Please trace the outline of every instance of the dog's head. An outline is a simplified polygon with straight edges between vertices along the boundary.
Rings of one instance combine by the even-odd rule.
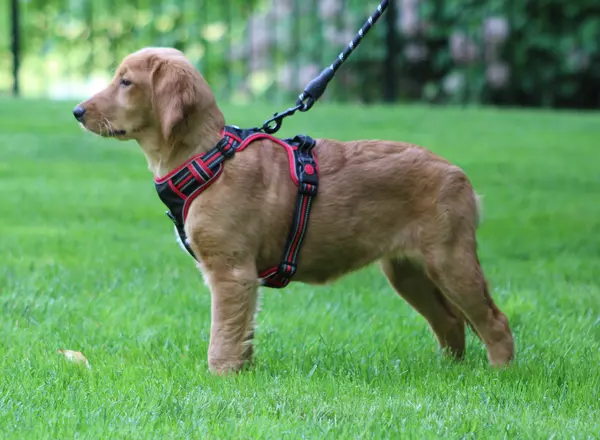
[[[73,111],[75,117],[87,130],[105,137],[114,137],[120,139],[139,139],[150,134],[170,143],[182,130],[190,115],[201,119],[203,110],[215,103],[214,97],[208,85],[201,75],[179,50],[168,48],[145,48],[126,57],[117,69],[112,81],[106,88],[75,107]]]

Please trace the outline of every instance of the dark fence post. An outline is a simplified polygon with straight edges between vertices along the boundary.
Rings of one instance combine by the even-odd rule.
[[[11,16],[12,32],[11,49],[13,57],[13,95],[18,96],[20,91],[19,82],[20,54],[20,23],[19,4],[19,0],[11,0]]]
[[[384,84],[383,97],[386,102],[392,102],[396,100],[396,57],[398,45],[397,44],[397,33],[396,29],[397,17],[397,10],[395,0],[391,0],[386,13],[386,22],[387,28],[385,41],[386,47],[386,55],[384,65]]]

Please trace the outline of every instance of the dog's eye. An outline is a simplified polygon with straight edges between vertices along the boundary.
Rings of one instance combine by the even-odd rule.
[[[126,87],[130,86],[133,83],[129,80],[124,78],[121,78],[120,83],[121,86]]]

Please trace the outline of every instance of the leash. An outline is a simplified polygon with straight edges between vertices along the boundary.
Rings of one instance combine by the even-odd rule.
[[[323,70],[319,75],[308,83],[304,90],[299,96],[296,102],[296,106],[289,108],[283,112],[279,113],[275,113],[273,117],[265,122],[260,130],[268,134],[272,134],[278,131],[281,127],[284,118],[292,115],[297,111],[305,112],[309,110],[325,91],[328,84],[333,78],[336,72],[356,48],[364,37],[382,15],[388,6],[390,0],[382,0],[373,14],[368,19],[352,40],[331,65]]]

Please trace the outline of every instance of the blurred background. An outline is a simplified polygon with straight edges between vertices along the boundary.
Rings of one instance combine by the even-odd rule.
[[[0,13],[0,95],[62,99],[81,98],[98,89],[109,80],[114,69],[125,55],[144,46],[172,46],[183,50],[205,76],[221,100],[244,102],[259,99],[278,101],[294,100],[309,80],[334,59],[377,6],[378,1],[348,0],[8,0]],[[323,100],[346,102],[381,102],[479,103],[490,105],[588,109],[600,107],[600,0],[393,0],[388,11],[332,82]]]

